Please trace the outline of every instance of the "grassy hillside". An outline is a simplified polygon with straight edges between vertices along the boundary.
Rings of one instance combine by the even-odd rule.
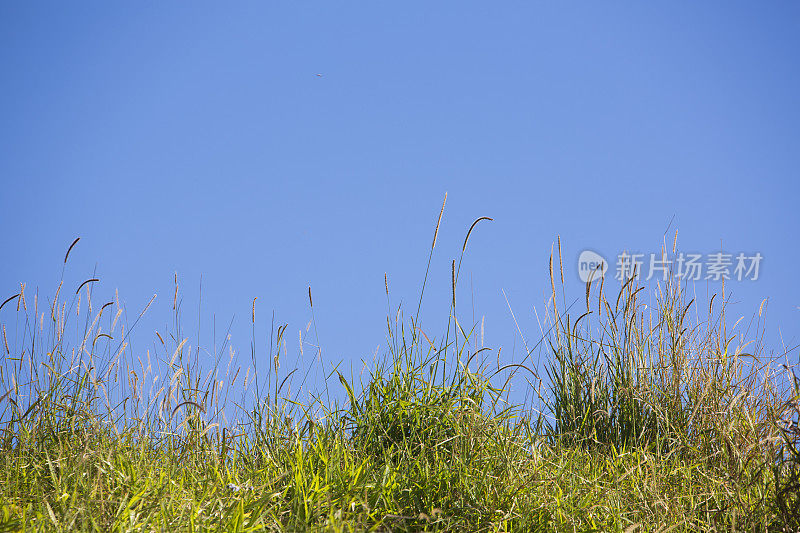
[[[456,298],[460,258],[452,266],[453,298],[448,329],[432,339],[415,326],[418,309],[408,319],[394,309],[387,318],[387,350],[358,383],[322,361],[328,381],[311,401],[304,401],[286,385],[308,371],[282,366],[285,326],[275,330],[269,365],[256,375],[219,350],[204,366],[178,330],[159,336],[160,351],[151,355],[129,351],[119,302],[91,302],[91,280],[74,293],[65,287],[46,302],[21,291],[0,307],[3,361],[0,376],[0,530],[291,531],[685,531],[733,530],[796,531],[800,526],[800,459],[796,427],[798,381],[761,349],[757,331],[750,337],[726,322],[724,293],[699,311],[675,280],[644,289],[634,278],[613,292],[602,280],[586,286],[585,300],[566,312],[560,256],[556,252],[550,263],[552,298],[543,332],[548,360],[497,367],[496,351],[477,348],[475,328],[460,321]],[[509,392],[510,384],[528,388],[530,401],[516,405]],[[646,290],[655,290],[657,307],[640,303]]]

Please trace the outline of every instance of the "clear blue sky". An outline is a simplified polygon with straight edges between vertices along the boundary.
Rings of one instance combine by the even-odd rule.
[[[202,274],[201,341],[211,342],[212,313],[216,314],[218,339],[234,314],[233,344],[243,355],[249,353],[251,300],[257,296],[258,338],[268,335],[270,313],[289,325],[290,350],[310,317],[306,291],[312,285],[319,336],[327,360],[358,361],[384,345],[386,304],[383,275],[388,274],[393,303],[415,308],[435,222],[445,190],[449,195],[424,306],[427,332],[438,336],[448,313],[450,265],[471,222],[480,215],[496,218],[473,232],[462,276],[460,303],[468,318],[486,316],[486,342],[510,355],[520,347],[501,289],[508,295],[524,333],[534,339],[538,333],[533,307],[540,311],[550,291],[547,264],[551,244],[561,234],[569,290],[582,290],[575,271],[578,254],[587,247],[611,258],[623,249],[655,253],[671,220],[684,250],[707,254],[721,250],[763,254],[759,280],[729,284],[736,304],[731,315],[751,316],[764,298],[770,298],[767,338],[776,349],[800,341],[800,250],[796,236],[800,225],[800,5],[793,2],[618,3],[326,2],[135,2],[4,2],[0,8],[0,250],[0,297],[15,294],[19,281],[53,294],[67,246],[79,235],[65,278],[73,288],[97,268],[99,294],[110,295],[116,288],[132,316],[157,292],[159,297],[135,339],[134,350],[145,350],[170,320],[172,275],[177,270],[185,293],[186,331],[196,333],[198,288]]]

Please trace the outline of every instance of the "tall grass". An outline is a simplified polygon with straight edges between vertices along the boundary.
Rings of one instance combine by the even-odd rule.
[[[403,308],[391,308],[387,278],[387,348],[360,379],[342,374],[337,365],[319,360],[326,382],[307,399],[301,398],[310,370],[288,363],[286,325],[274,322],[268,346],[257,345],[253,334],[250,362],[239,362],[227,340],[209,351],[190,344],[181,324],[181,299],[176,275],[171,330],[157,331],[153,350],[133,351],[130,340],[139,318],[128,324],[119,298],[101,304],[91,301],[96,278],[88,278],[74,293],[61,283],[47,303],[21,289],[0,307],[3,359],[0,375],[0,530],[200,530],[462,531],[687,530],[790,530],[797,527],[800,478],[796,414],[800,381],[782,381],[757,332],[741,331],[727,325],[725,292],[702,312],[674,277],[653,287],[655,305],[647,306],[648,288],[632,277],[614,295],[605,279],[586,285],[584,310],[576,316],[556,290],[555,255],[550,262],[552,296],[543,376],[529,359],[502,366],[495,350],[476,347],[477,324],[465,325],[458,312],[458,281],[465,252],[481,216],[467,231],[460,256],[450,263],[451,293],[446,331],[431,338],[421,328],[422,300],[442,218],[439,214],[417,309],[406,320]],[[510,393],[511,382],[530,383],[545,404],[516,404]],[[565,286],[559,241],[558,280]],[[255,299],[250,317],[255,331],[257,316]]]
[[[575,320],[568,314],[555,316],[555,334],[549,341],[553,357],[545,369],[552,383],[554,432],[562,439],[587,445],[612,445],[619,449],[635,447],[666,453],[691,451],[701,455],[720,453],[726,456],[741,455],[743,461],[762,454],[765,443],[776,439],[776,408],[785,396],[786,388],[774,380],[775,358],[761,352],[760,331],[750,332],[753,338],[740,344],[734,342],[745,337],[743,332],[728,330],[724,289],[719,299],[713,294],[707,309],[698,310],[694,298],[687,300],[687,287],[671,271],[664,281],[657,282],[653,291],[655,302],[648,305],[646,288],[637,276],[626,277],[617,293],[609,295],[604,280],[586,283],[585,309]]]
[[[781,414],[780,442],[773,467],[775,483],[776,502],[781,520],[786,524],[787,530],[800,530],[800,380],[792,368],[786,367],[791,379],[791,393],[789,399],[782,405]]]

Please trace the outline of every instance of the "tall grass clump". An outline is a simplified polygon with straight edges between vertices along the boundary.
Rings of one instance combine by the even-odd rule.
[[[779,445],[773,470],[775,483],[776,501],[781,519],[785,522],[788,530],[800,531],[800,380],[793,369],[786,367],[791,379],[791,394],[780,413],[782,416],[780,420],[782,424]]]
[[[739,328],[742,318],[730,329],[726,319],[726,291],[711,295],[707,307],[699,310],[697,301],[689,296],[687,282],[681,282],[673,270],[649,287],[633,271],[623,281],[615,293],[600,275],[586,283],[581,312],[559,314],[552,254],[550,265],[554,333],[547,338],[551,357],[545,368],[552,388],[547,403],[552,419],[549,435],[558,443],[598,450],[641,450],[657,457],[699,462],[734,479],[755,492],[730,505],[742,505],[741,512],[746,513],[756,497],[764,503],[770,497],[769,465],[780,432],[776,420],[781,417],[781,405],[786,396],[786,383],[776,379],[777,357],[763,353],[762,331]],[[757,314],[762,317],[763,303]]]

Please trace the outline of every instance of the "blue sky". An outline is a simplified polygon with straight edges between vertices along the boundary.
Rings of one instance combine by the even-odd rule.
[[[154,329],[164,330],[171,314],[173,273],[177,271],[185,297],[184,327],[197,333],[200,275],[203,283],[199,328],[203,344],[212,341],[212,312],[216,319],[218,340],[234,315],[233,344],[241,354],[249,353],[251,301],[257,296],[258,339],[266,339],[272,310],[294,339],[310,318],[306,289],[312,285],[319,338],[327,360],[357,363],[385,344],[384,271],[388,276],[393,303],[415,308],[436,219],[445,191],[448,199],[424,304],[427,331],[438,336],[448,316],[450,261],[459,252],[468,226],[479,216],[494,217],[471,235],[459,294],[468,318],[486,316],[486,343],[513,357],[521,350],[502,290],[507,294],[526,337],[537,338],[536,318],[550,292],[547,264],[552,242],[562,236],[568,291],[582,291],[576,265],[579,252],[590,248],[610,258],[622,250],[657,252],[668,226],[679,229],[679,248],[695,252],[762,253],[759,281],[732,283],[733,315],[750,317],[769,298],[766,338],[776,350],[800,343],[799,251],[797,246],[800,148],[800,5],[789,2],[762,4],[740,2],[611,4],[424,2],[382,3],[69,3],[24,3],[0,5],[0,111],[0,249],[0,296],[15,294],[19,281],[53,294],[67,245],[80,236],[65,277],[75,287],[96,269],[101,294],[118,292],[132,316],[157,292],[158,298],[138,330],[134,350],[152,347]],[[698,293],[717,288],[701,282]]]

